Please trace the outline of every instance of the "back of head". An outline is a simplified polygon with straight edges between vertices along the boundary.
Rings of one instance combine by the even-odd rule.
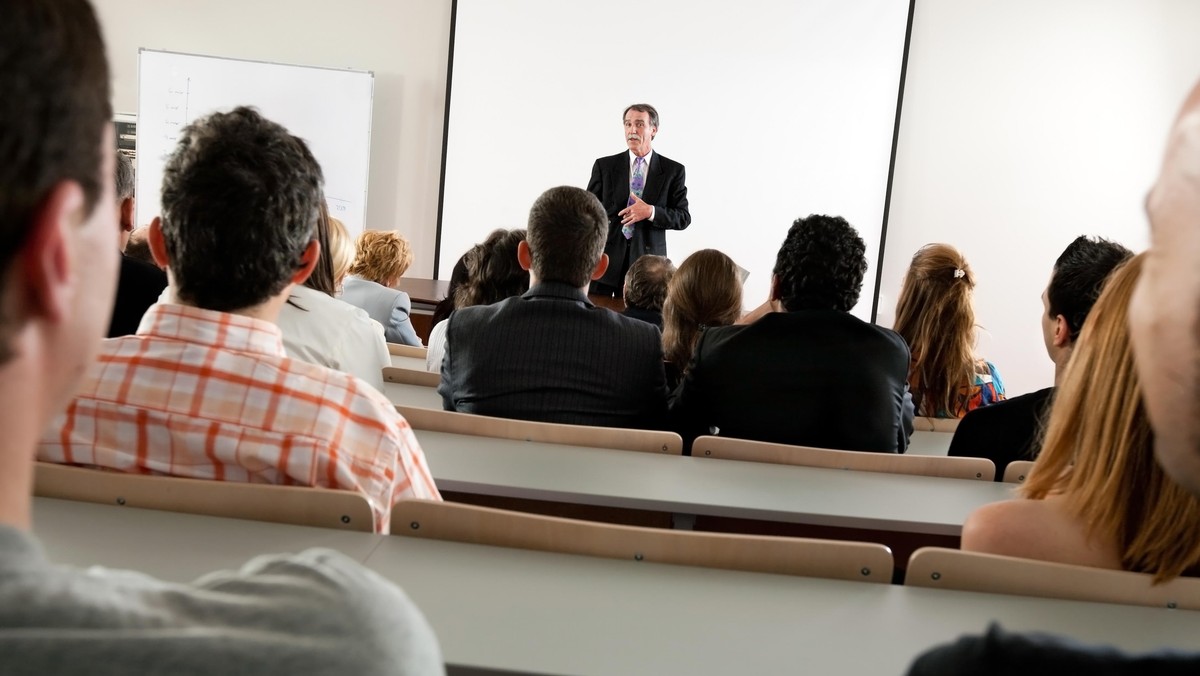
[[[407,240],[396,231],[365,230],[357,239],[355,259],[348,272],[357,277],[388,286],[394,285],[408,269],[413,260],[414,254]]]
[[[319,258],[311,273],[303,284],[308,287],[326,294],[332,297],[336,295],[336,286],[333,271],[333,261],[330,241],[331,221],[325,201],[321,200],[320,204],[316,238],[320,248]]]
[[[115,197],[118,203],[122,202],[126,199],[133,198],[135,194],[135,171],[132,162],[128,156],[123,153],[117,153],[116,158],[115,185]]]
[[[693,254],[683,261],[669,283],[667,297],[663,309],[663,340],[665,361],[675,364],[682,372],[688,368],[701,327],[725,326],[733,324],[740,317],[742,309],[742,287],[739,268],[726,254],[714,249],[704,249]]]
[[[470,250],[464,257],[466,280],[457,288],[455,306],[459,308],[496,303],[507,298],[525,293],[529,287],[529,272],[520,266],[517,253],[519,243],[526,240],[526,231],[522,229],[507,230],[499,229],[494,231],[480,244]]]
[[[54,187],[65,180],[79,185],[84,195],[84,214],[91,214],[111,179],[105,166],[103,142],[115,145],[115,139],[103,135],[112,118],[107,59],[97,20],[86,0],[14,0],[5,3],[0,13],[0,155],[5,160],[0,163],[0,296],[7,296],[10,267],[25,244],[36,214]],[[5,299],[0,320],[0,364],[12,357],[10,342],[16,319],[8,314],[13,308]],[[112,298],[95,300],[111,304]]]
[[[627,272],[624,287],[624,301],[627,306],[654,311],[662,311],[667,292],[667,287],[676,269],[667,257],[655,255],[643,255],[636,260]]]
[[[1200,562],[1200,500],[1173,482],[1158,465],[1153,454],[1153,433],[1142,402],[1141,384],[1133,360],[1128,324],[1129,303],[1146,258],[1142,253],[1117,269],[1104,287],[1081,334],[1061,385],[1057,388],[1040,455],[1022,491],[1026,497],[1038,499],[1061,494],[1068,509],[1091,527],[1089,535],[1116,543],[1125,569],[1155,573],[1158,580],[1173,578]]]
[[[250,108],[240,107],[228,113],[215,113],[186,126],[164,169],[162,201],[162,230],[178,299],[202,308],[220,311],[234,311],[255,306],[282,292],[303,264],[302,255],[316,234],[322,195],[322,171],[304,142]]]
[[[778,254],[774,270],[777,298],[787,311],[814,310],[834,310],[849,312],[858,301],[867,265],[864,242],[852,226],[843,218],[824,215],[812,215],[794,221]]]
[[[971,269],[962,255],[954,247],[944,244],[928,244],[915,254],[906,275],[897,305],[895,330],[906,340],[914,361],[910,376],[914,402],[920,415],[936,415],[940,412],[954,412],[960,388],[971,383],[974,377],[974,362],[975,320],[972,301],[972,294],[975,282]]]
[[[1064,250],[1055,263],[1053,274],[1047,289],[1047,295],[1050,319],[1062,315],[1066,320],[1072,342],[1077,340],[1086,319],[1100,293],[1105,281],[1114,269],[1133,255],[1131,251],[1123,246],[1105,239],[1079,236]]]
[[[586,287],[602,255],[608,230],[607,216],[599,200],[588,191],[576,187],[562,186],[547,190],[534,202],[529,215],[527,239],[532,259],[531,269],[539,282],[562,282],[578,288]]]
[[[332,271],[335,288],[341,285],[342,281],[349,271],[354,259],[355,251],[355,245],[344,223],[337,218],[329,217],[329,247],[332,264]]]

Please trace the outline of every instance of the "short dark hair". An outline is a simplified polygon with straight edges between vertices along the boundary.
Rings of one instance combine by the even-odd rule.
[[[259,304],[282,291],[301,265],[302,253],[315,236],[323,183],[321,169],[304,142],[251,108],[239,107],[227,113],[216,113],[200,119],[185,128],[164,169],[162,197],[162,230],[178,297],[201,308],[220,311],[235,311]]]
[[[459,308],[496,303],[507,298],[525,293],[529,288],[529,273],[520,266],[517,253],[519,243],[526,240],[527,232],[523,229],[506,230],[497,228],[482,242],[471,249],[464,257],[467,274],[467,280],[457,288],[455,306]]]
[[[0,280],[6,279],[8,267],[25,244],[31,221],[52,188],[61,181],[72,181],[82,186],[85,210],[90,215],[109,180],[103,169],[104,129],[112,119],[108,64],[100,27],[87,0],[7,0],[0,12],[0,152],[4,156],[0,166]],[[0,338],[0,364],[8,357],[7,330]]]
[[[592,273],[603,252],[608,230],[607,215],[600,201],[587,190],[570,186],[561,186],[547,190],[534,202],[529,215],[527,239],[532,257],[532,270],[540,282],[555,281],[582,288],[588,284]]]
[[[1122,263],[1133,256],[1133,252],[1119,244],[1100,237],[1078,236],[1058,257],[1047,290],[1047,297],[1050,317],[1063,316],[1067,323],[1072,343],[1077,339],[1085,321],[1111,272]]]
[[[630,110],[648,114],[649,118],[650,126],[657,128],[659,125],[659,116],[656,109],[652,105],[644,103],[636,103],[627,107],[622,114],[622,122]]]
[[[135,171],[131,160],[123,153],[118,152],[116,155],[115,170],[115,197],[118,204],[126,199],[134,197],[135,193]]]
[[[844,218],[824,215],[811,215],[794,221],[779,252],[773,273],[778,280],[779,299],[787,311],[830,309],[848,312],[857,304],[867,264],[864,241]]]
[[[662,311],[667,292],[668,285],[676,269],[668,257],[655,255],[643,255],[632,264],[625,277],[624,300],[626,306],[647,310]]]

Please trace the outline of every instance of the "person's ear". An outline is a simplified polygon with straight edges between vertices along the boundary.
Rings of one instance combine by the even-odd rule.
[[[135,215],[135,203],[134,198],[130,197],[121,201],[119,217],[122,232],[129,233],[135,229],[134,219]]]
[[[1053,346],[1061,348],[1068,345],[1071,341],[1071,334],[1069,326],[1064,316],[1060,314],[1054,318]]]
[[[521,268],[527,271],[531,270],[532,264],[532,254],[527,241],[521,241],[518,243],[517,254],[518,262]]]
[[[315,238],[309,242],[301,256],[301,265],[297,270],[290,281],[295,284],[303,284],[309,277],[312,273],[320,259],[320,244]]]
[[[772,302],[780,300],[781,296],[780,281],[777,275],[773,274],[771,278],[769,297],[768,300]]]
[[[162,222],[160,216],[156,216],[151,222],[146,233],[147,243],[155,263],[161,268],[168,268],[170,264],[170,260],[165,243],[165,239],[162,232]]]
[[[593,280],[599,280],[607,270],[609,265],[609,258],[607,254],[602,254],[594,269],[591,278]]]
[[[26,289],[27,313],[60,323],[68,314],[72,298],[75,292],[72,288],[74,274],[71,247],[71,230],[80,222],[85,202],[82,189],[76,182],[64,181],[56,185],[35,215],[18,259],[22,261],[22,272]]]

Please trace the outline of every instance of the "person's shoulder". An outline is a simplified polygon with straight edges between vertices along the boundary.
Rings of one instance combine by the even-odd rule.
[[[974,510],[964,522],[962,530],[962,550],[1002,555],[1034,558],[1033,553],[1047,534],[1043,532],[1043,526],[1052,515],[1051,505],[1044,500],[1014,499],[987,504]]]
[[[259,605],[262,623],[276,630],[301,634],[320,634],[325,641],[336,638],[337,650],[345,654],[346,662],[373,671],[386,669],[401,673],[443,673],[443,661],[435,635],[420,611],[402,590],[344,555],[331,550],[314,549],[291,555],[257,557],[238,570],[213,573],[197,580],[193,586],[207,592],[236,594],[242,603]]]

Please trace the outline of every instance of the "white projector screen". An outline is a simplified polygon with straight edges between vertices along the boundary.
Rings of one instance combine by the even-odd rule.
[[[667,231],[668,256],[678,265],[691,252],[708,247],[722,250],[748,271],[744,304],[751,308],[766,300],[774,258],[792,220],[815,212],[844,216],[863,235],[870,264],[855,315],[870,319],[884,217],[910,0],[747,0],[737,3],[690,0],[566,2],[559,0],[456,0],[455,9],[439,241],[438,276],[446,279],[459,256],[494,228],[524,227],[532,201],[545,189],[558,185],[586,186],[594,159],[623,151],[622,111],[637,101],[653,104],[661,116],[654,151],[685,164],[692,225],[684,231]]]
[[[322,168],[325,181],[325,195],[331,214],[343,222],[353,235],[364,229],[369,165],[374,76],[371,72],[261,62],[142,49],[139,53],[137,199],[137,224],[145,224],[160,213],[161,181],[166,158],[174,149],[182,128],[198,118],[215,111],[226,111],[241,105],[255,106],[264,116],[286,127],[292,134],[304,139]]]

